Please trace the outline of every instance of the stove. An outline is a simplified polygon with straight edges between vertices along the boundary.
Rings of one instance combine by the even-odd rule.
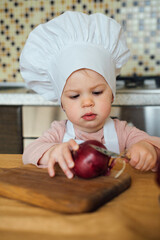
[[[157,136],[160,137],[160,130],[159,126],[160,120],[160,106],[158,105],[154,106],[151,101],[151,105],[122,105],[112,106],[112,111],[113,117],[117,117],[118,119],[127,121],[130,125],[134,126],[144,131],[153,136]],[[119,77],[116,82],[117,86],[117,93],[120,94],[137,94],[135,95],[147,94],[148,99],[149,98],[149,94],[160,94],[160,76],[158,77],[152,77],[154,76],[148,77]]]
[[[116,87],[118,93],[122,93],[120,92],[127,93],[134,93],[148,92],[160,92],[160,76],[147,76],[141,77],[135,76],[137,77],[132,76],[134,77],[119,77],[117,78]]]

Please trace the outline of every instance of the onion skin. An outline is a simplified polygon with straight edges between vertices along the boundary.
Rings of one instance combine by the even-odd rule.
[[[87,179],[94,178],[102,175],[106,175],[108,170],[108,166],[110,158],[110,157],[103,154],[99,152],[95,149],[90,146],[90,144],[92,144],[106,149],[106,147],[100,142],[96,140],[89,140],[79,145],[79,149],[76,151],[72,152],[72,155],[74,162],[75,165],[73,169],[73,172],[76,176]]]
[[[156,179],[157,183],[159,186],[160,188],[160,161],[158,161],[158,166]]]

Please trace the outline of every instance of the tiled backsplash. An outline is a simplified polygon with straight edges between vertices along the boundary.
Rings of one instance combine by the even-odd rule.
[[[22,82],[23,80],[19,71],[19,57],[28,35],[31,30],[40,23],[44,23],[59,15],[66,10],[79,11],[91,14],[91,13],[100,12],[106,14],[106,15],[115,19],[123,26],[127,39],[128,45],[131,50],[132,55],[129,61],[121,71],[121,75],[126,76],[139,75],[137,76],[160,75],[160,0],[143,0],[139,1],[133,0],[86,0],[54,0],[56,1],[48,0],[1,0],[0,3],[0,82]]]

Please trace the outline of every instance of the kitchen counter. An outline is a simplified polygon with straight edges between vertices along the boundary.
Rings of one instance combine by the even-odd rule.
[[[120,83],[117,84],[117,89],[116,98],[113,104],[113,105],[117,106],[117,105],[121,106],[126,105],[142,105],[147,106],[149,105],[160,106],[160,88],[156,88],[155,86],[152,86],[140,88],[135,89],[133,88],[127,89]],[[52,103],[54,102],[47,101],[41,96],[32,91],[31,91],[26,88],[19,88],[13,87],[15,88],[0,88],[0,105],[22,105],[39,106],[37,105],[50,106],[57,105],[57,103]]]
[[[105,239],[115,240],[119,239],[128,240],[160,240],[160,203],[158,199],[159,198],[160,190],[155,181],[155,173],[151,172],[140,172],[132,168],[128,165],[125,171],[127,171],[131,176],[132,180],[132,184],[130,188],[120,195],[94,212],[82,214],[62,214],[40,208],[14,200],[0,197],[0,235],[2,240],[7,239],[17,240],[22,239],[26,240],[31,239],[60,240],[64,239],[69,240],[101,240]],[[22,167],[22,155],[16,155],[0,154],[0,168],[7,168]]]
[[[0,92],[0,105],[27,105],[34,106],[34,105],[41,106],[39,105],[48,106],[57,105],[57,103],[54,103],[46,100],[41,96],[36,93],[25,88],[10,88],[8,89],[1,89]]]
[[[62,120],[67,118],[64,112],[58,104],[50,101],[46,101],[43,97],[28,89],[23,84],[19,85],[15,83],[10,86],[10,84],[0,84],[0,114],[5,117],[0,118],[0,128],[1,132],[0,143],[0,153],[22,153],[24,148],[36,138],[42,135],[45,130],[49,128],[51,123],[55,120]],[[160,89],[152,82],[150,84],[146,84],[137,88],[126,88],[123,82],[117,82],[117,90],[116,97],[112,105],[110,116],[115,117],[121,120],[124,120],[151,135],[160,137],[160,130],[159,126],[160,118]],[[12,132],[12,137],[10,133],[10,132]],[[8,142],[10,143],[8,147]]]

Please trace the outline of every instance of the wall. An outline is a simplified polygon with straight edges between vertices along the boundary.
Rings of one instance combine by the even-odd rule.
[[[56,0],[58,1],[48,0],[42,1],[36,0],[1,0],[0,3],[0,82],[23,82],[19,70],[19,57],[28,35],[31,30],[40,23],[44,23],[59,15],[66,10],[81,11],[89,14],[99,12],[106,14],[106,15],[115,19],[123,26],[126,36],[128,45],[131,50],[132,56],[120,74],[124,76],[133,75],[160,75],[160,0],[143,0],[139,1],[133,0],[87,0],[89,1],[81,0]]]

